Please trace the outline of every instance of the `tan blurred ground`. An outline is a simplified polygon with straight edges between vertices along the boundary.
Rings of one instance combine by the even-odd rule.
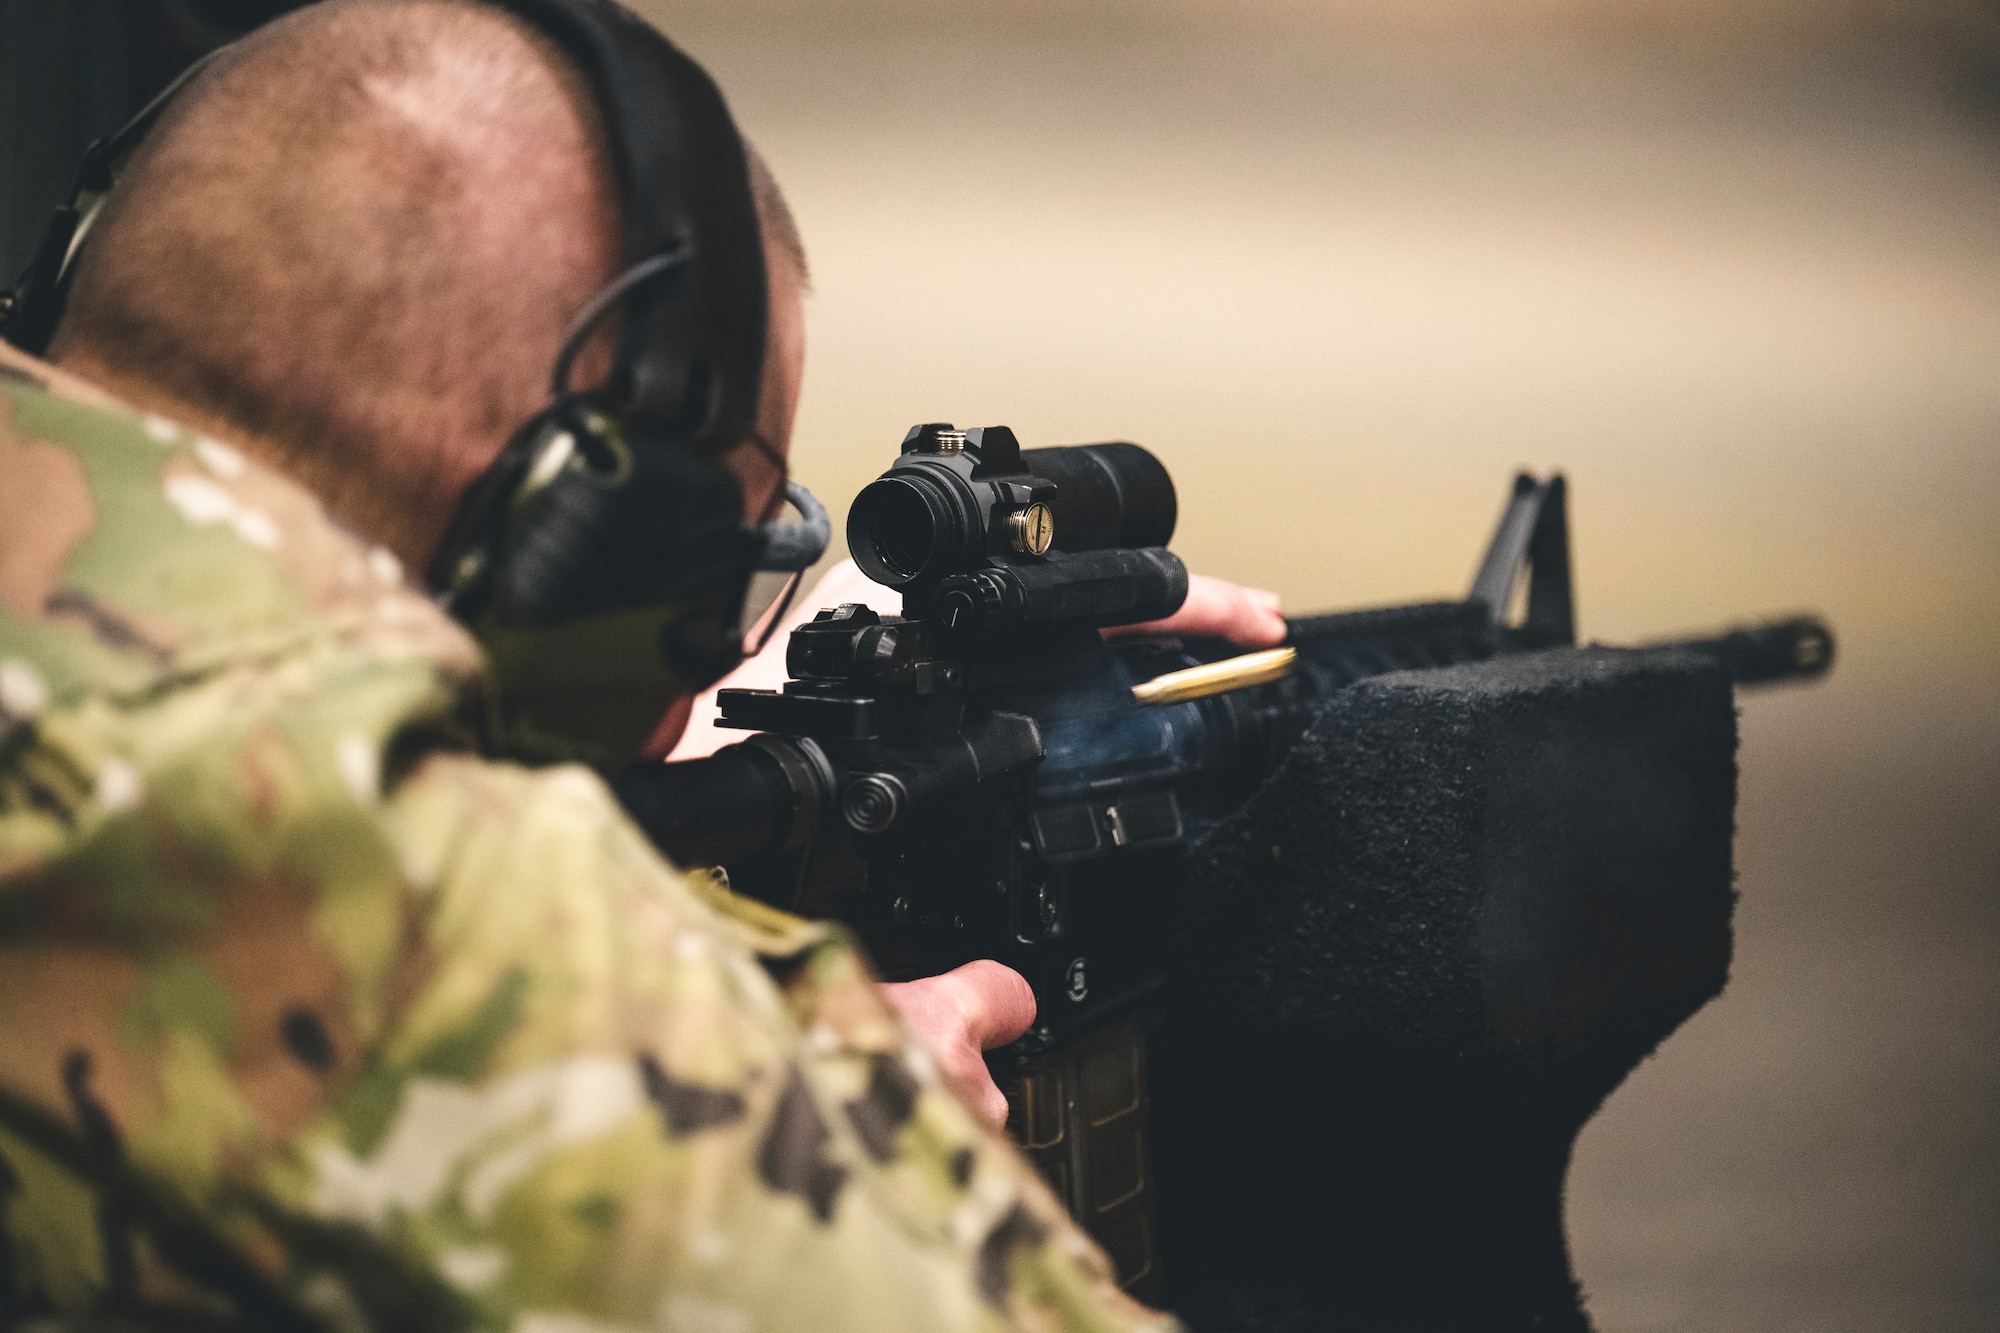
[[[1012,424],[1031,445],[1128,436],[1162,453],[1182,487],[1180,549],[1198,568],[1276,587],[1301,611],[1460,591],[1514,466],[1561,467],[1570,475],[1584,632],[1616,642],[1794,606],[1824,610],[1843,635],[1840,668],[1824,689],[1744,699],[1738,960],[1731,989],[1640,1070],[1585,1133],[1571,1187],[1572,1242],[1594,1313],[1607,1331],[2000,1329],[2000,428],[2000,105],[1977,65],[1982,10],[1947,3],[1396,5],[956,5],[652,4],[649,8],[718,75],[791,191],[817,271],[798,470],[841,505],[919,420]]]

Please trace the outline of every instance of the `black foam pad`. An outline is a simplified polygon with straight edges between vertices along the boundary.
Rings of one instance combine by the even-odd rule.
[[[1168,1017],[1154,1037],[1155,1149],[1168,1302],[1200,1328],[1422,1330],[1584,1327],[1561,1228],[1562,1183],[1576,1131],[1652,1046],[1723,987],[1729,962],[1735,718],[1728,678],[1712,657],[1683,651],[1558,650],[1368,679],[1336,694],[1267,786],[1200,847]]]

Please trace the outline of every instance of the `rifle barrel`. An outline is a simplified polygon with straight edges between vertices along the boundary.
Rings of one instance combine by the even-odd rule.
[[[1647,646],[1685,648],[1718,657],[1736,684],[1759,684],[1819,677],[1829,670],[1835,655],[1835,641],[1830,627],[1818,616],[1802,615],[1779,620],[1736,626],[1714,635],[1671,639]]]

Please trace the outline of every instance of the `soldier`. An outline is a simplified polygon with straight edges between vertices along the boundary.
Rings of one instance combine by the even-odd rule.
[[[510,436],[537,413],[569,320],[617,275],[622,205],[603,125],[573,65],[533,24],[466,0],[328,0],[261,31],[200,74],[137,149],[88,239],[47,362],[0,352],[0,1317],[206,1328],[822,1329],[1145,1328],[1168,1322],[1118,1294],[1103,1262],[1017,1155],[959,1099],[877,990],[844,934],[760,908],[660,861],[587,768],[490,758],[494,658],[410,585]],[[724,456],[752,517],[778,495],[800,371],[799,265],[765,189],[768,349],[750,426]],[[924,991],[912,1009],[954,1014],[956,1064],[1005,1033],[980,1006],[992,979]],[[576,378],[591,383],[620,364],[613,332],[583,344]],[[1251,603],[1225,592],[1216,625]],[[602,665],[575,647],[579,679]]]

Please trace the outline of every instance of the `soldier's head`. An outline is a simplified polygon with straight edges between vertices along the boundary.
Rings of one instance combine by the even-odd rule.
[[[500,10],[466,0],[326,0],[265,27],[227,53],[173,104],[126,165],[81,257],[50,357],[140,405],[244,442],[313,487],[343,521],[423,568],[467,486],[546,399],[550,367],[572,318],[622,267],[619,192],[596,106],[573,66],[542,34]],[[767,168],[752,154],[752,181],[763,226],[771,309],[758,432],[782,451],[789,438],[802,364],[804,261],[795,226]],[[764,512],[780,472],[764,453],[745,446],[731,454],[752,518]],[[603,338],[577,364],[580,383],[608,361]]]

